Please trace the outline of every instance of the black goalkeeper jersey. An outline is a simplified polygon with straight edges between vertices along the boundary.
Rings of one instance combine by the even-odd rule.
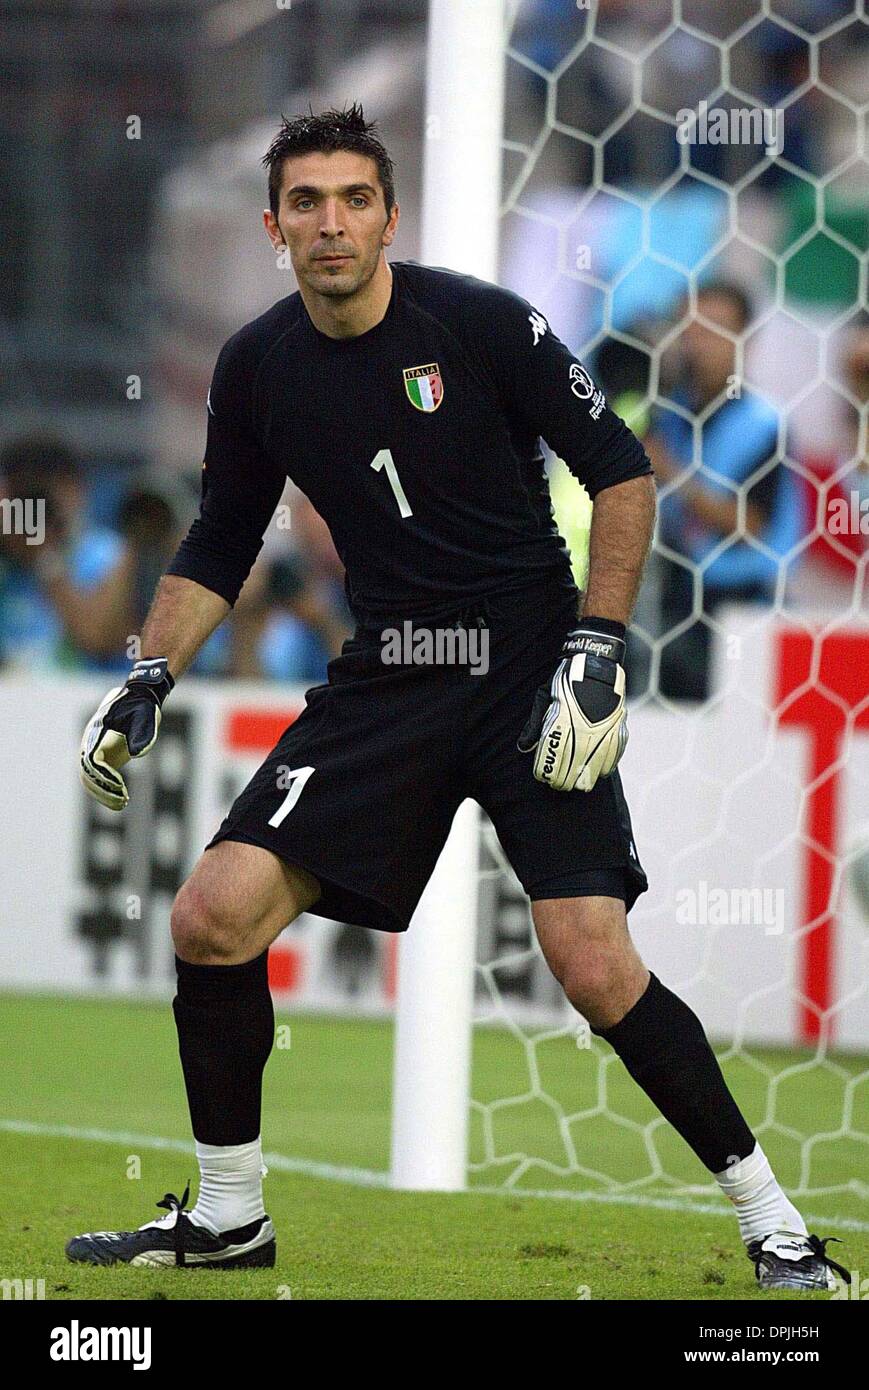
[[[392,292],[386,315],[373,329],[350,339],[333,339],[316,329],[297,291],[231,336],[219,354],[210,390],[200,512],[167,572],[194,580],[234,603],[261,546],[289,475],[327,523],[346,572],[347,597],[356,621],[369,624],[431,617],[482,597],[537,584],[550,576],[555,585],[572,583],[567,550],[554,522],[540,443],[541,435],[594,497],[603,488],[652,471],[641,444],[607,405],[588,373],[529,303],[509,291],[466,275],[406,262],[392,262]]]

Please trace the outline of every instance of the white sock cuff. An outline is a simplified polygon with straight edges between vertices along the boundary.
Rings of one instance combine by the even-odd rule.
[[[751,1154],[744,1158],[735,1162],[715,1176],[723,1192],[729,1196],[750,1192],[773,1175],[767,1157],[757,1141]]]
[[[253,1170],[262,1169],[261,1137],[246,1144],[226,1146],[216,1146],[195,1141],[196,1156],[201,1169],[216,1173],[225,1171],[235,1173],[248,1169]]]

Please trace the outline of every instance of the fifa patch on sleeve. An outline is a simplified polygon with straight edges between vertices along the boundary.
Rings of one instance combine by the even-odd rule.
[[[592,419],[597,420],[604,409],[605,403],[604,393],[597,387],[587,369],[578,362],[573,362],[570,367],[569,372],[570,388],[572,392],[578,399],[590,401],[589,412]]]

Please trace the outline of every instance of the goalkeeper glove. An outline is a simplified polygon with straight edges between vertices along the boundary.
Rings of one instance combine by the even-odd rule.
[[[130,759],[143,756],[155,743],[160,724],[162,703],[175,685],[165,658],[136,661],[124,686],[110,690],[85,729],[81,750],[80,776],[85,789],[106,807],[120,812],[128,804],[129,794],[120,770]]]
[[[615,769],[628,741],[624,666],[625,641],[620,637],[600,631],[596,625],[615,626],[590,617],[569,634],[562,649],[562,658],[551,682],[538,688],[532,712],[516,744],[521,752],[536,751],[533,768],[535,778],[557,790],[592,790],[599,777],[606,777]]]

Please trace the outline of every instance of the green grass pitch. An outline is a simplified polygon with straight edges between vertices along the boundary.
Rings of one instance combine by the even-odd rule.
[[[267,1207],[278,1229],[278,1262],[275,1270],[230,1272],[84,1268],[65,1261],[63,1243],[80,1230],[134,1227],[159,1215],[154,1204],[168,1189],[179,1194],[195,1173],[171,1012],[167,1005],[0,995],[0,1153],[4,1198],[0,1215],[0,1279],[44,1279],[47,1299],[439,1299],[462,1300],[752,1299],[759,1296],[729,1208],[711,1189],[675,1203],[665,1181],[633,1188],[634,1203],[614,1200],[608,1178],[630,1183],[649,1170],[642,1130],[655,1114],[617,1064],[600,1067],[600,1053],[583,1053],[571,1039],[542,1040],[534,1053],[543,1097],[529,1093],[528,1057],[521,1043],[505,1031],[477,1032],[474,1059],[474,1096],[482,1105],[511,1097],[514,1103],[472,1117],[472,1161],[483,1160],[484,1121],[491,1121],[489,1155],[528,1154],[557,1166],[566,1164],[557,1111],[579,1116],[570,1131],[582,1175],[531,1165],[520,1185],[585,1194],[582,1200],[490,1190],[516,1169],[516,1158],[476,1171],[471,1180],[487,1190],[454,1195],[397,1193],[364,1174],[382,1175],[388,1167],[392,1028],[386,1023],[291,1016],[288,1047],[275,1048],[266,1073],[263,1146],[278,1157],[266,1181]],[[836,1057],[831,1065],[807,1065],[799,1055],[756,1050],[723,1065],[751,1124],[774,1119],[762,1142],[786,1185],[797,1184],[806,1154],[814,1189],[852,1182],[852,1190],[800,1200],[819,1234],[843,1236],[845,1243],[830,1249],[845,1267],[869,1277],[869,1209],[854,1180],[866,1176],[866,1147],[857,1137],[820,1138],[806,1151],[800,1136],[833,1134],[841,1128],[848,1078],[865,1070],[868,1058]],[[656,1129],[653,1142],[668,1176],[682,1184],[703,1184],[706,1173],[671,1131]],[[869,1082],[850,1090],[852,1135],[869,1130]],[[357,1176],[355,1183],[328,1175],[318,1165],[343,1166]],[[769,1072],[784,1073],[770,1109]],[[597,1112],[604,1077],[607,1114]]]

